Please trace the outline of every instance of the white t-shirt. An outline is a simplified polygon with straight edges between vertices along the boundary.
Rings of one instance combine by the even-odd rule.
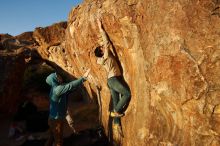
[[[105,51],[103,57],[99,57],[97,60],[97,64],[99,64],[103,66],[107,72],[108,76],[108,78],[110,78],[114,76],[120,76],[121,74],[121,72],[117,63],[117,62],[111,52],[108,52],[107,56]],[[108,49],[107,51],[109,51]]]

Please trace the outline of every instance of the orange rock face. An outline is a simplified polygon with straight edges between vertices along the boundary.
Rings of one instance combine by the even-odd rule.
[[[197,0],[190,1],[184,0],[171,1],[129,0],[125,1],[113,0],[86,0],[83,4],[75,8],[70,12],[64,41],[59,45],[48,45],[47,49],[42,49],[38,52],[46,59],[57,64],[62,68],[73,76],[80,77],[86,68],[91,68],[91,73],[102,88],[101,92],[102,112],[102,121],[107,134],[111,129],[110,120],[108,115],[110,100],[110,94],[107,85],[107,77],[104,69],[97,65],[93,52],[98,43],[99,37],[99,33],[96,19],[101,18],[103,26],[117,53],[118,59],[122,68],[123,75],[131,90],[132,95],[130,103],[125,115],[122,119],[122,129],[125,136],[118,138],[122,146],[171,145],[219,145],[220,123],[220,62],[219,58],[220,54],[220,23],[219,2],[214,0],[205,0],[201,1]],[[85,85],[92,99],[96,99],[96,89],[93,82],[87,83]],[[113,130],[113,140],[117,139]],[[40,45],[42,41],[38,40]]]

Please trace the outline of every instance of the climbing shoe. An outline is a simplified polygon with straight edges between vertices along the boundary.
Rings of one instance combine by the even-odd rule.
[[[124,115],[124,113],[112,112],[111,110],[110,115],[112,117],[123,117]]]

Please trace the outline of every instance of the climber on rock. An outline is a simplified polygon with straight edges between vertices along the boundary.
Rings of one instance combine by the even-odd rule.
[[[88,69],[83,76],[83,77],[80,78],[72,81],[68,83],[63,83],[63,80],[61,76],[57,73],[53,73],[49,75],[46,79],[47,85],[48,83],[51,87],[50,94],[49,93],[50,101],[50,108],[48,122],[50,134],[49,138],[45,144],[45,146],[52,146],[54,141],[55,146],[62,146],[63,144],[63,127],[64,121],[66,117],[67,111],[67,93],[72,90],[78,87],[83,84],[84,81],[86,81],[90,71],[90,69]]]
[[[124,85],[121,83],[122,75],[119,66],[115,58],[115,54],[113,50],[113,47],[106,33],[103,28],[100,20],[97,20],[98,25],[100,33],[101,33],[101,40],[99,46],[97,47],[96,48],[94,52],[96,57],[97,57],[97,64],[99,64],[103,66],[107,72],[108,76],[108,78],[107,83],[112,97],[113,105],[113,111],[110,112],[110,116],[113,117],[113,121],[115,125],[120,123],[120,117],[124,116],[124,114],[122,111],[126,105],[127,105],[130,100],[131,96],[130,90]],[[121,93],[121,99],[119,96]]]

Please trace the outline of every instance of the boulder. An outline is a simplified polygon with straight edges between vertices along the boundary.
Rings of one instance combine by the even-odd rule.
[[[98,80],[98,84],[102,86],[101,97],[103,114],[102,121],[107,133],[109,133],[109,117],[108,113],[110,101],[110,94],[107,85],[105,71],[96,64],[96,59],[94,56],[94,48],[98,45],[99,35],[96,19],[100,18],[104,28],[115,49],[118,60],[122,69],[124,78],[130,87],[132,95],[130,103],[124,117],[122,119],[122,129],[125,137],[119,138],[120,144],[124,146],[165,145],[220,145],[219,130],[220,85],[220,62],[219,58],[220,52],[220,31],[219,2],[211,0],[195,1],[179,0],[175,1],[143,0],[130,0],[126,1],[110,0],[86,0],[80,5],[72,10],[69,15],[66,33],[65,54],[66,65],[64,69],[79,77],[83,72],[83,68],[91,68],[92,75]],[[91,83],[87,89],[95,92],[95,86]],[[118,139],[113,136],[113,139]]]
[[[127,146],[164,145],[214,145],[220,145],[220,80],[220,46],[220,12],[219,10],[220,2],[216,0],[191,1],[185,0],[168,1],[150,0],[129,0],[125,1],[113,0],[85,0],[82,4],[72,9],[68,18],[68,22],[58,23],[45,28],[38,28],[33,32],[33,36],[39,46],[37,50],[41,57],[52,64],[60,67],[72,76],[77,77],[81,77],[86,68],[91,68],[91,74],[95,79],[97,84],[101,87],[100,96],[101,97],[102,121],[106,133],[113,142],[117,145]],[[108,113],[111,103],[111,98],[107,83],[107,76],[105,70],[96,64],[96,59],[94,55],[94,49],[98,46],[100,34],[98,30],[97,19],[100,19],[107,34],[114,48],[123,76],[131,91],[132,97],[124,116],[121,120],[123,135],[119,135],[112,128],[111,117],[110,119]],[[94,81],[84,83],[88,96],[95,102],[99,96]]]
[[[25,69],[25,62],[24,55],[20,54],[18,55],[12,54],[2,55],[1,53],[0,58],[0,77],[1,75],[0,82],[0,97],[1,101],[0,106],[0,110],[2,113],[15,112],[18,104],[18,102],[22,100],[21,95],[22,84],[23,80],[23,76]]]

